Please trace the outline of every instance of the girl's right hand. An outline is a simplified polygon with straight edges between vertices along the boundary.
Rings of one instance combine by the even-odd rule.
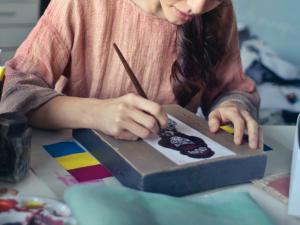
[[[99,130],[106,134],[114,137],[118,139],[131,140],[136,140],[139,138],[143,139],[159,132],[159,127],[165,128],[167,125],[168,118],[166,113],[160,105],[135,94],[127,94],[119,98],[103,100],[97,100],[93,101],[92,108],[90,108],[89,120],[90,128]]]

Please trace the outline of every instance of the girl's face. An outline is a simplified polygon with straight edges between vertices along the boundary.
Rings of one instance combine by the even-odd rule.
[[[224,0],[160,0],[162,10],[166,19],[170,22],[177,25],[181,25],[185,23],[193,18],[193,16],[205,13],[217,7]]]

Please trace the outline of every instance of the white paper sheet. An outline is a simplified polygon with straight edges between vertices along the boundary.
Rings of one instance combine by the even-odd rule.
[[[289,192],[288,213],[290,215],[300,217],[300,147],[299,142],[300,128],[300,116],[299,114],[296,127],[295,138],[292,161],[291,171],[290,186]]]
[[[194,136],[198,137],[204,140],[206,143],[215,153],[211,158],[205,159],[192,158],[188,156],[181,154],[180,152],[173,149],[167,148],[159,145],[158,142],[161,139],[158,136],[153,138],[146,139],[145,141],[158,151],[178,165],[181,165],[194,162],[199,162],[197,161],[212,159],[227,156],[236,155],[235,153],[214,141],[192,128],[185,124],[179,120],[169,115],[169,118],[176,122],[177,123],[176,127],[178,131],[187,135]]]

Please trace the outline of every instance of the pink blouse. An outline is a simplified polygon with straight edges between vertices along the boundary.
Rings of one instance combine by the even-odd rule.
[[[115,41],[131,66],[147,95],[151,100],[164,104],[176,103],[170,80],[172,65],[176,59],[176,35],[177,27],[165,20],[146,13],[130,0],[52,0],[44,15],[17,51],[14,57],[6,63],[6,78],[0,111],[20,111],[25,113],[40,106],[54,97],[60,95],[63,87],[63,94],[71,96],[88,97],[103,99],[119,97],[127,93],[136,91],[112,46]],[[205,94],[207,103],[211,106],[229,98],[233,99],[242,103],[252,112],[257,109],[259,100],[254,83],[242,73],[235,19],[232,6],[226,8],[223,16],[224,26],[228,27],[228,37],[230,41],[230,52],[224,59],[217,72],[217,76],[221,76],[222,84],[212,92]],[[62,74],[70,78],[66,84],[63,79]],[[220,96],[217,101],[216,96]]]

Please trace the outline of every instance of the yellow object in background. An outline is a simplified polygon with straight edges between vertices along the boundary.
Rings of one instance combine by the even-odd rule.
[[[4,82],[5,76],[5,68],[4,67],[0,67],[0,102],[1,100],[2,94]],[[0,52],[1,54],[1,50]]]
[[[4,67],[0,67],[0,81],[3,81],[4,79],[5,72],[5,68]]]

